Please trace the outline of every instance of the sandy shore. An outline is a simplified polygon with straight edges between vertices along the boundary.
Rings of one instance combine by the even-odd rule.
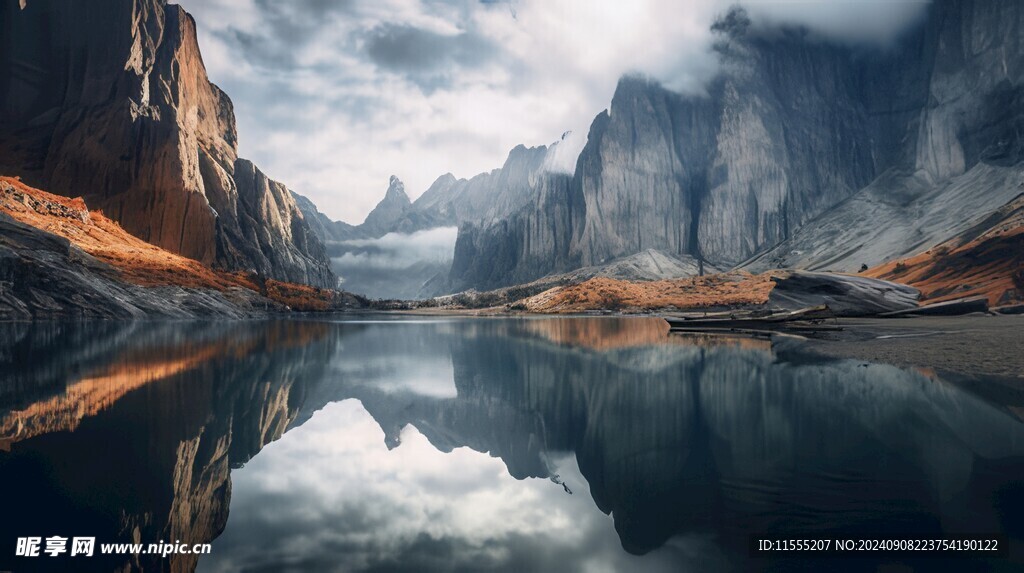
[[[831,333],[822,338],[809,340],[805,345],[808,350],[823,355],[854,358],[900,366],[928,368],[970,376],[991,376],[1020,379],[1024,385],[1024,316],[1004,316],[921,317],[897,319],[841,319],[843,331]]]

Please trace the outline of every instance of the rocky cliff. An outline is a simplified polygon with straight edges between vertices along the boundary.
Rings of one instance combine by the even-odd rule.
[[[334,221],[320,211],[310,199],[292,191],[293,197],[311,231],[327,246],[331,242],[342,241],[367,237],[358,227],[341,221]]]
[[[70,199],[27,186],[16,179],[0,176],[0,320],[30,320],[34,318],[137,318],[148,317],[189,318],[206,317],[243,318],[290,310],[336,310],[360,304],[359,299],[343,292],[270,279],[251,273],[214,270],[195,260],[165,250],[137,238],[98,211],[91,211],[82,198]]]
[[[196,39],[195,23],[184,10],[163,0],[107,0],[85,3],[68,0],[20,2],[5,0],[0,11],[0,169],[34,184],[67,196],[81,196],[143,240],[218,268],[254,270],[268,277],[325,286],[335,286],[323,249],[310,233],[292,197],[277,182],[271,182],[250,163],[237,158],[237,139],[232,105],[227,95],[208,81]]]
[[[385,196],[361,225],[354,226],[327,218],[308,199],[297,197],[305,218],[312,222],[312,229],[326,244],[336,272],[345,282],[345,288],[376,297],[422,298],[473,287],[486,288],[507,284],[508,277],[524,282],[546,275],[557,267],[573,267],[557,263],[567,248],[570,228],[562,223],[567,215],[564,204],[572,177],[552,172],[547,167],[557,142],[549,146],[527,147],[520,145],[511,150],[502,167],[467,179],[457,179],[451,174],[442,175],[414,202],[410,203],[402,182],[393,175]],[[371,265],[348,261],[343,266],[339,260],[346,255],[362,256],[373,244],[364,240],[378,238],[390,233],[414,234],[418,231],[455,226],[462,226],[456,248],[460,268],[449,274],[450,260],[423,260],[397,270],[389,268],[382,272]],[[486,251],[495,243],[490,235],[480,232],[484,228],[489,233],[509,233],[508,244],[523,242],[525,250],[517,254],[503,252],[496,258]],[[544,220],[543,224],[532,224],[528,219],[535,216]],[[364,279],[369,272],[375,275],[372,283]]]
[[[733,9],[713,26],[720,71],[701,95],[680,95],[646,79],[626,77],[620,82],[609,109],[595,118],[572,180],[534,184],[527,204],[505,218],[463,226],[451,274],[452,284],[489,289],[552,272],[593,265],[649,249],[694,257],[720,267],[744,265],[756,270],[782,266],[852,270],[927,248],[961,231],[1019,194],[1024,72],[1020,42],[1024,9],[1016,2],[957,2],[945,0],[930,6],[927,20],[886,49],[835,43],[796,27],[768,29],[751,23],[742,9]]]
[[[872,266],[930,248],[972,227],[1021,193],[1024,178],[1024,94],[1024,6],[1014,1],[964,2],[935,2],[918,44],[923,57],[909,71],[918,78],[893,77],[897,96],[886,107],[876,103],[876,109],[910,109],[910,114],[893,115],[893,132],[901,134],[890,167],[854,196],[826,212],[774,248],[746,264],[754,271],[783,265],[819,269],[854,270],[864,264]],[[879,89],[873,91],[876,102],[882,102],[889,90]],[[887,114],[877,113],[878,119],[887,119]]]
[[[20,333],[17,357],[1,359],[0,387],[15,388],[13,381],[51,379],[51,384],[32,393],[21,390],[0,404],[0,462],[7,484],[25,493],[9,503],[12,511],[41,522],[57,514],[70,523],[112,543],[155,543],[161,539],[197,543],[211,542],[225,529],[232,490],[230,469],[246,463],[265,446],[281,437],[297,415],[308,389],[324,378],[334,342],[322,324],[287,322],[232,323],[220,321],[195,325],[167,322],[158,325],[129,322],[49,325],[35,322]],[[92,571],[195,572],[198,554],[146,555],[101,554],[98,549],[89,564]],[[46,571],[81,570],[82,566],[65,553],[43,566]],[[66,353],[89,359],[79,369],[55,368],[52,358]],[[0,556],[3,569],[20,569],[11,551]],[[3,537],[13,534],[5,522],[0,528]],[[41,512],[38,503],[53,503]]]
[[[397,177],[392,175],[389,181],[389,186],[384,197],[369,214],[360,228],[372,236],[379,237],[391,230],[411,208],[412,204],[405,190],[404,184]]]

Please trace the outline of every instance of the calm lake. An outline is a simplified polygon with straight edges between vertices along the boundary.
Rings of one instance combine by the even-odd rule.
[[[670,335],[663,320],[642,318],[438,318],[350,316],[334,319],[221,322],[53,323],[0,325],[0,571],[193,571],[207,572],[350,571],[602,571],[921,570],[1018,570],[1024,561],[1024,431],[1019,412],[975,395],[936,372],[810,356],[794,342]],[[751,557],[752,535],[971,534],[1004,535],[1010,551],[985,560],[822,560],[815,563]],[[28,536],[96,537],[96,556],[15,557],[16,539]],[[99,555],[99,544],[160,542],[213,543],[208,555]]]

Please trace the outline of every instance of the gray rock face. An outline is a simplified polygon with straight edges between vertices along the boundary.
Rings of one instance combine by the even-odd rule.
[[[68,318],[136,319],[150,317],[181,318],[246,318],[283,310],[280,306],[250,290],[240,288],[219,292],[207,289],[172,287],[139,287],[118,280],[116,271],[70,244],[68,240],[21,223],[0,212],[0,320],[19,320]]]
[[[256,269],[275,279],[303,282],[319,286],[335,286],[322,247],[318,249],[290,195],[278,193],[279,184],[241,187],[236,181],[237,141],[233,108],[227,95],[208,81],[196,40],[195,23],[184,10],[163,0],[81,2],[66,0],[22,3],[6,0],[0,6],[0,169],[43,189],[70,196],[81,196],[143,240],[213,266],[230,269]]]
[[[248,160],[240,159],[235,162],[234,178],[237,185],[238,198],[235,211],[229,211],[219,217],[227,240],[223,242],[222,251],[231,268],[243,268],[251,264],[262,275],[293,282],[329,287],[336,287],[336,279],[330,269],[324,245],[308,226],[291,193],[283,184],[270,179]]]
[[[827,304],[837,316],[871,316],[888,312],[902,311],[917,308],[920,292],[912,287],[877,279],[832,273],[822,273],[802,271],[790,271],[771,277],[776,284],[769,295],[769,307],[794,310]]]
[[[377,285],[386,280],[415,282],[399,289],[388,288],[387,292],[395,296],[416,295],[422,297],[444,294],[470,287],[486,288],[507,284],[509,270],[514,271],[515,280],[526,282],[552,272],[567,252],[570,232],[564,201],[572,180],[571,176],[549,172],[547,163],[556,143],[551,146],[526,147],[521,145],[511,150],[502,168],[467,179],[457,179],[449,173],[441,176],[411,205],[401,182],[394,176],[384,198],[361,225],[353,226],[331,220],[318,212],[309,200],[299,202],[306,219],[320,221],[312,228],[326,243],[331,260],[367,248],[363,241],[356,245],[346,243],[355,239],[378,238],[390,232],[408,233],[440,227],[462,226],[456,251],[464,253],[460,260],[468,266],[453,273],[448,272],[448,260],[441,269],[436,260],[426,261],[377,280]],[[498,242],[493,238],[506,230],[514,235],[507,244],[523,244],[524,248],[483,254],[475,243],[478,229],[487,229],[479,238],[487,243],[479,247],[489,249]],[[431,268],[438,268],[441,276],[431,278],[425,274]],[[336,263],[333,269],[345,280],[347,273]],[[533,222],[535,218],[543,220],[540,224]],[[576,268],[563,263],[564,268]]]
[[[1010,0],[983,2],[942,0],[930,7],[928,20],[887,51],[836,45],[798,29],[763,30],[751,25],[741,10],[732,12],[715,25],[721,70],[702,96],[682,96],[641,78],[623,78],[608,110],[595,118],[572,179],[557,185],[534,183],[528,204],[503,219],[463,226],[450,275],[454,286],[492,288],[544,274],[597,264],[650,249],[688,256],[725,268],[746,264],[753,270],[787,266],[849,270],[926,248],[944,240],[1016,195],[1024,137],[1024,50],[1021,45],[1024,6]]]
[[[456,226],[468,223],[479,225],[493,223],[503,219],[536,200],[538,190],[546,173],[545,167],[551,148],[547,146],[527,147],[520,145],[511,150],[503,166],[486,173],[479,174],[470,179],[457,179],[449,173],[441,176],[408,208],[391,224],[389,230],[407,233],[442,226]]]
[[[412,204],[405,190],[404,184],[395,176],[391,176],[385,196],[367,216],[360,229],[371,236],[380,237],[393,229],[396,225],[411,208]]]
[[[922,95],[910,121],[904,123],[903,147],[898,161],[848,201],[839,204],[793,234],[779,245],[744,265],[754,271],[775,267],[795,267],[851,271],[863,264],[870,266],[924,250],[960,233],[1019,194],[1024,188],[1024,40],[1024,6],[1015,1],[993,2],[940,2],[934,6],[923,44],[931,55],[924,60],[925,79],[919,87]]]
[[[292,192],[293,197],[307,224],[312,232],[326,245],[332,242],[356,239],[367,238],[366,234],[357,227],[341,221],[334,221],[319,211],[315,204],[305,196]]]

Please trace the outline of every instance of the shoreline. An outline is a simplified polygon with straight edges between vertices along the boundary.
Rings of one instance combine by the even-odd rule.
[[[1019,333],[1024,332],[1024,315],[967,315],[951,317],[859,318],[839,319],[844,331],[824,333],[820,336],[803,340],[800,347],[819,355],[836,358],[851,358],[909,368],[929,368],[971,377],[978,376],[994,377],[1018,381],[1024,386],[1024,340]]]

